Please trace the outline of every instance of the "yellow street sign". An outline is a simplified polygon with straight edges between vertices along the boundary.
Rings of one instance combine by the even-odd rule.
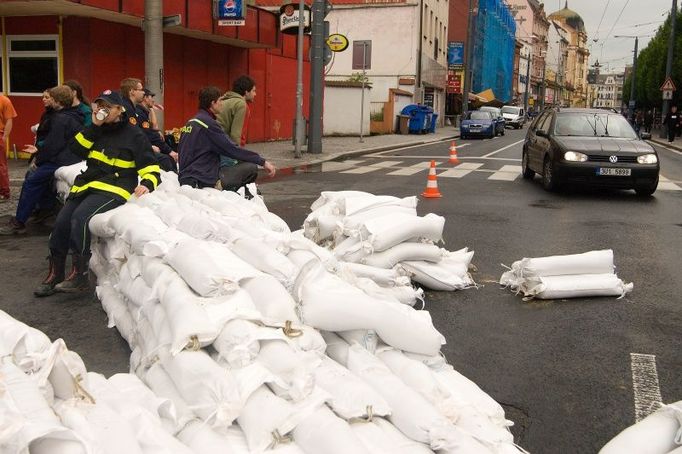
[[[326,42],[330,50],[334,52],[341,52],[348,48],[349,44],[348,38],[343,35],[339,34],[331,34],[328,38]]]

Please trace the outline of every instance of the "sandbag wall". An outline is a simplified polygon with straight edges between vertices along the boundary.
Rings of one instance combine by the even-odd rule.
[[[237,452],[225,435],[231,427],[243,431],[250,452],[257,453],[278,447],[288,452],[325,453],[518,452],[500,405],[446,363],[439,350],[445,339],[433,326],[428,312],[416,310],[406,303],[422,296],[402,273],[390,268],[377,275],[340,263],[331,252],[290,229],[257,198],[249,202],[231,192],[180,187],[172,174],[163,174],[163,182],[155,192],[92,219],[90,226],[94,236],[91,268],[98,277],[97,293],[111,321],[131,346],[131,369],[158,395],[172,400],[178,410],[178,437],[198,452]]]

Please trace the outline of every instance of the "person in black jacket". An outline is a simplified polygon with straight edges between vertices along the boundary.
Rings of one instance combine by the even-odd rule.
[[[275,175],[276,169],[274,165],[256,153],[237,146],[229,139],[216,120],[216,116],[222,108],[221,91],[216,87],[205,87],[199,91],[199,111],[182,129],[178,147],[179,163],[179,181],[181,185],[189,185],[196,188],[215,187],[219,177],[219,164],[221,155],[241,161],[253,163],[265,168],[271,177]]]
[[[680,124],[680,115],[677,111],[677,105],[672,105],[664,120],[664,123],[667,128],[668,143],[672,143],[675,137]]]
[[[106,90],[96,98],[91,126],[76,134],[70,143],[70,150],[82,159],[86,159],[87,169],[76,178],[65,205],[58,216],[49,240],[50,256],[50,267],[48,276],[34,292],[35,296],[47,296],[57,292],[73,292],[86,290],[89,284],[87,276],[90,253],[90,234],[88,223],[95,214],[106,212],[123,204],[133,195],[140,197],[154,190],[161,181],[160,170],[150,144],[141,129],[130,124],[119,93]],[[65,280],[66,254],[72,252],[72,271]]]
[[[22,234],[26,232],[26,222],[40,202],[43,205],[53,205],[54,200],[50,201],[50,196],[54,196],[52,185],[54,173],[59,167],[73,164],[81,160],[69,150],[68,144],[71,138],[82,128],[83,120],[82,115],[77,108],[72,107],[73,97],[71,89],[63,84],[48,90],[51,101],[38,129],[38,139],[35,145],[26,145],[22,151],[33,154],[32,168],[26,175],[22,188],[15,216],[10,219],[8,225],[0,229],[0,235]]]

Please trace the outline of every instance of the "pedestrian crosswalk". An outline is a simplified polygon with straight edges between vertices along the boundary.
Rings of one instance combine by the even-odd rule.
[[[341,174],[358,175],[377,173],[389,176],[404,177],[415,175],[421,172],[427,173],[432,160],[425,160],[414,163],[414,159],[402,160],[395,160],[373,159],[356,159],[339,162],[323,162],[321,172],[336,172]],[[444,159],[435,161],[439,178],[462,178],[473,175],[483,176],[487,180],[498,182],[513,182],[521,177],[521,166],[513,164],[502,164],[493,160],[484,160],[484,162],[465,162],[455,165],[450,164],[445,157]],[[661,175],[657,190],[668,191],[682,191],[682,181],[672,181]],[[506,162],[513,161],[508,159],[498,161]],[[401,158],[413,158],[404,156]]]

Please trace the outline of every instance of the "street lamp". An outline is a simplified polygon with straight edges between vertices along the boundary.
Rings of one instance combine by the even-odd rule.
[[[638,40],[639,36],[629,35],[617,35],[613,38],[635,38],[633,61],[632,79],[631,83],[629,107],[630,113],[630,120],[634,125],[635,115],[634,111],[636,103],[635,96],[635,87],[637,66]]]

